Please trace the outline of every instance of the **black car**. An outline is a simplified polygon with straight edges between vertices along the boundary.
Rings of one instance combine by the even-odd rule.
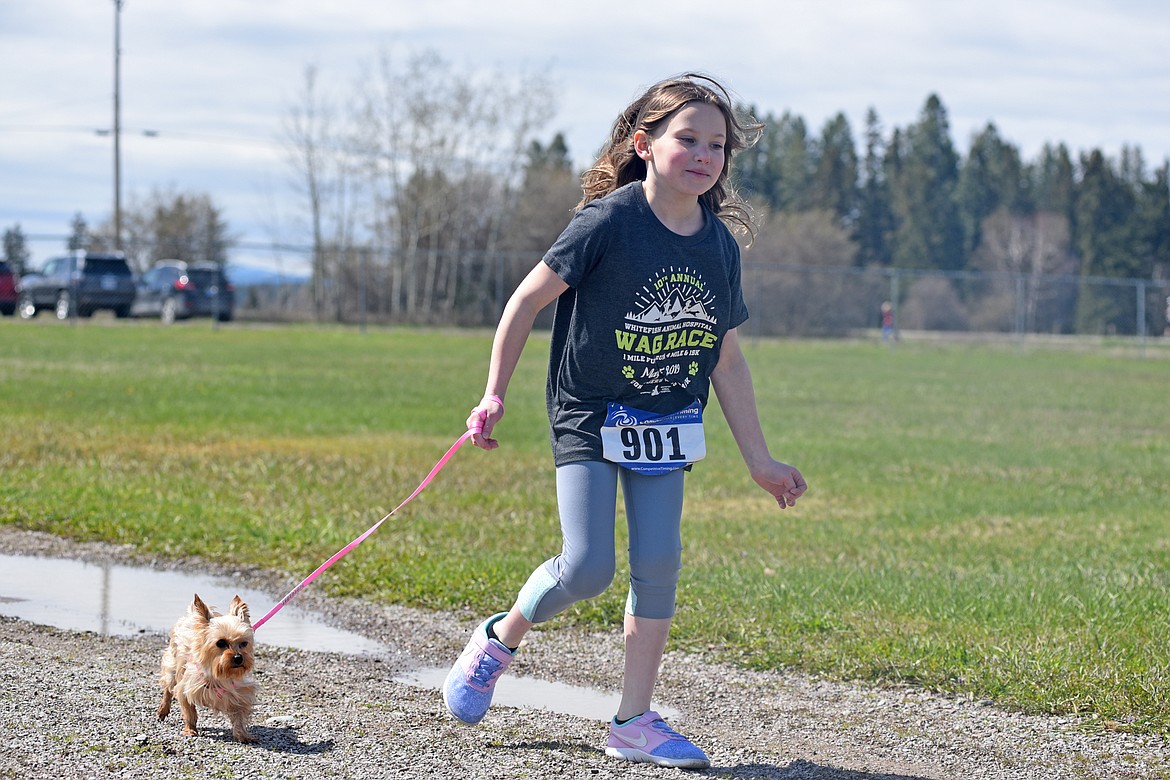
[[[42,310],[53,309],[58,319],[66,319],[75,313],[86,318],[101,308],[111,310],[120,318],[129,316],[135,293],[132,273],[122,253],[98,253],[77,252],[50,259],[39,273],[27,274],[21,278],[18,306],[21,317],[29,320]]]
[[[156,316],[168,324],[176,320],[199,316],[215,317],[221,322],[232,321],[235,309],[234,290],[220,266],[214,263],[188,263],[176,260],[163,260],[158,262],[137,281],[135,298],[131,313],[136,317]]]

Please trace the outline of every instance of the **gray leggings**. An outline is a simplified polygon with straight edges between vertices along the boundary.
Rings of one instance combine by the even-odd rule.
[[[609,462],[593,461],[568,464],[557,468],[557,494],[563,541],[562,552],[537,567],[521,590],[516,601],[524,617],[535,623],[546,621],[578,601],[598,596],[611,585],[616,572],[615,527],[617,485],[620,478],[625,504],[629,533],[630,586],[626,609],[632,615],[649,618],[669,618],[674,615],[676,590],[681,564],[680,524],[682,511],[684,470],[679,469],[664,475],[640,475]]]

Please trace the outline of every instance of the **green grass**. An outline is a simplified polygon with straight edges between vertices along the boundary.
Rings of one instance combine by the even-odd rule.
[[[1028,712],[1083,713],[1112,728],[1170,732],[1170,619],[1170,355],[1165,344],[1148,345],[1145,359],[1097,350],[904,343],[892,351],[867,343],[762,341],[748,345],[763,420],[775,455],[802,468],[811,490],[795,509],[782,512],[749,480],[716,407],[710,412],[709,456],[688,478],[684,566],[673,645],[717,652],[729,661],[757,668],[796,668],[837,678],[906,683],[988,699]],[[0,320],[0,428],[9,434],[0,456],[0,522],[76,538],[131,543],[147,554],[204,556],[285,571],[291,586],[407,496],[454,439],[483,386],[490,333],[302,327],[246,328],[91,322],[80,326]],[[533,567],[558,547],[552,470],[543,407],[544,338],[535,336],[512,384],[499,452],[463,449],[428,490],[311,587],[385,602],[482,612],[506,607]],[[594,627],[617,625],[625,594],[620,584],[558,619]]]

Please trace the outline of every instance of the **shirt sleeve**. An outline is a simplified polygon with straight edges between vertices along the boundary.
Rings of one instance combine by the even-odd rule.
[[[731,242],[732,249],[728,271],[728,279],[731,296],[731,304],[729,322],[729,329],[737,328],[749,319],[749,313],[744,298],[742,287],[741,260],[739,247],[732,237]]]
[[[566,284],[573,288],[578,287],[582,281],[595,267],[605,252],[609,232],[606,228],[608,220],[606,211],[595,203],[588,204],[573,216],[569,224],[545,254],[544,261]]]

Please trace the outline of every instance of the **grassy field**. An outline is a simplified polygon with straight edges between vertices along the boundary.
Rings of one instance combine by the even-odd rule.
[[[1105,728],[1170,731],[1170,356],[1165,345],[1150,345],[1145,359],[1098,350],[904,343],[891,351],[872,343],[763,341],[748,344],[763,420],[776,456],[802,468],[811,490],[795,510],[781,511],[751,483],[713,404],[707,458],[688,478],[684,567],[673,645],[721,651],[729,661],[759,668],[791,667],[840,678],[909,683],[973,696],[1031,712],[1077,712]],[[0,522],[76,538],[130,543],[153,555],[203,555],[287,571],[290,587],[407,496],[452,441],[481,390],[490,340],[488,332],[223,327],[94,322],[79,325],[0,320],[0,474]],[[484,613],[506,607],[533,567],[559,545],[543,398],[544,338],[533,338],[509,394],[501,449],[491,454],[465,447],[424,494],[312,586],[380,601]],[[616,628],[625,595],[621,560],[617,586],[558,620]]]

